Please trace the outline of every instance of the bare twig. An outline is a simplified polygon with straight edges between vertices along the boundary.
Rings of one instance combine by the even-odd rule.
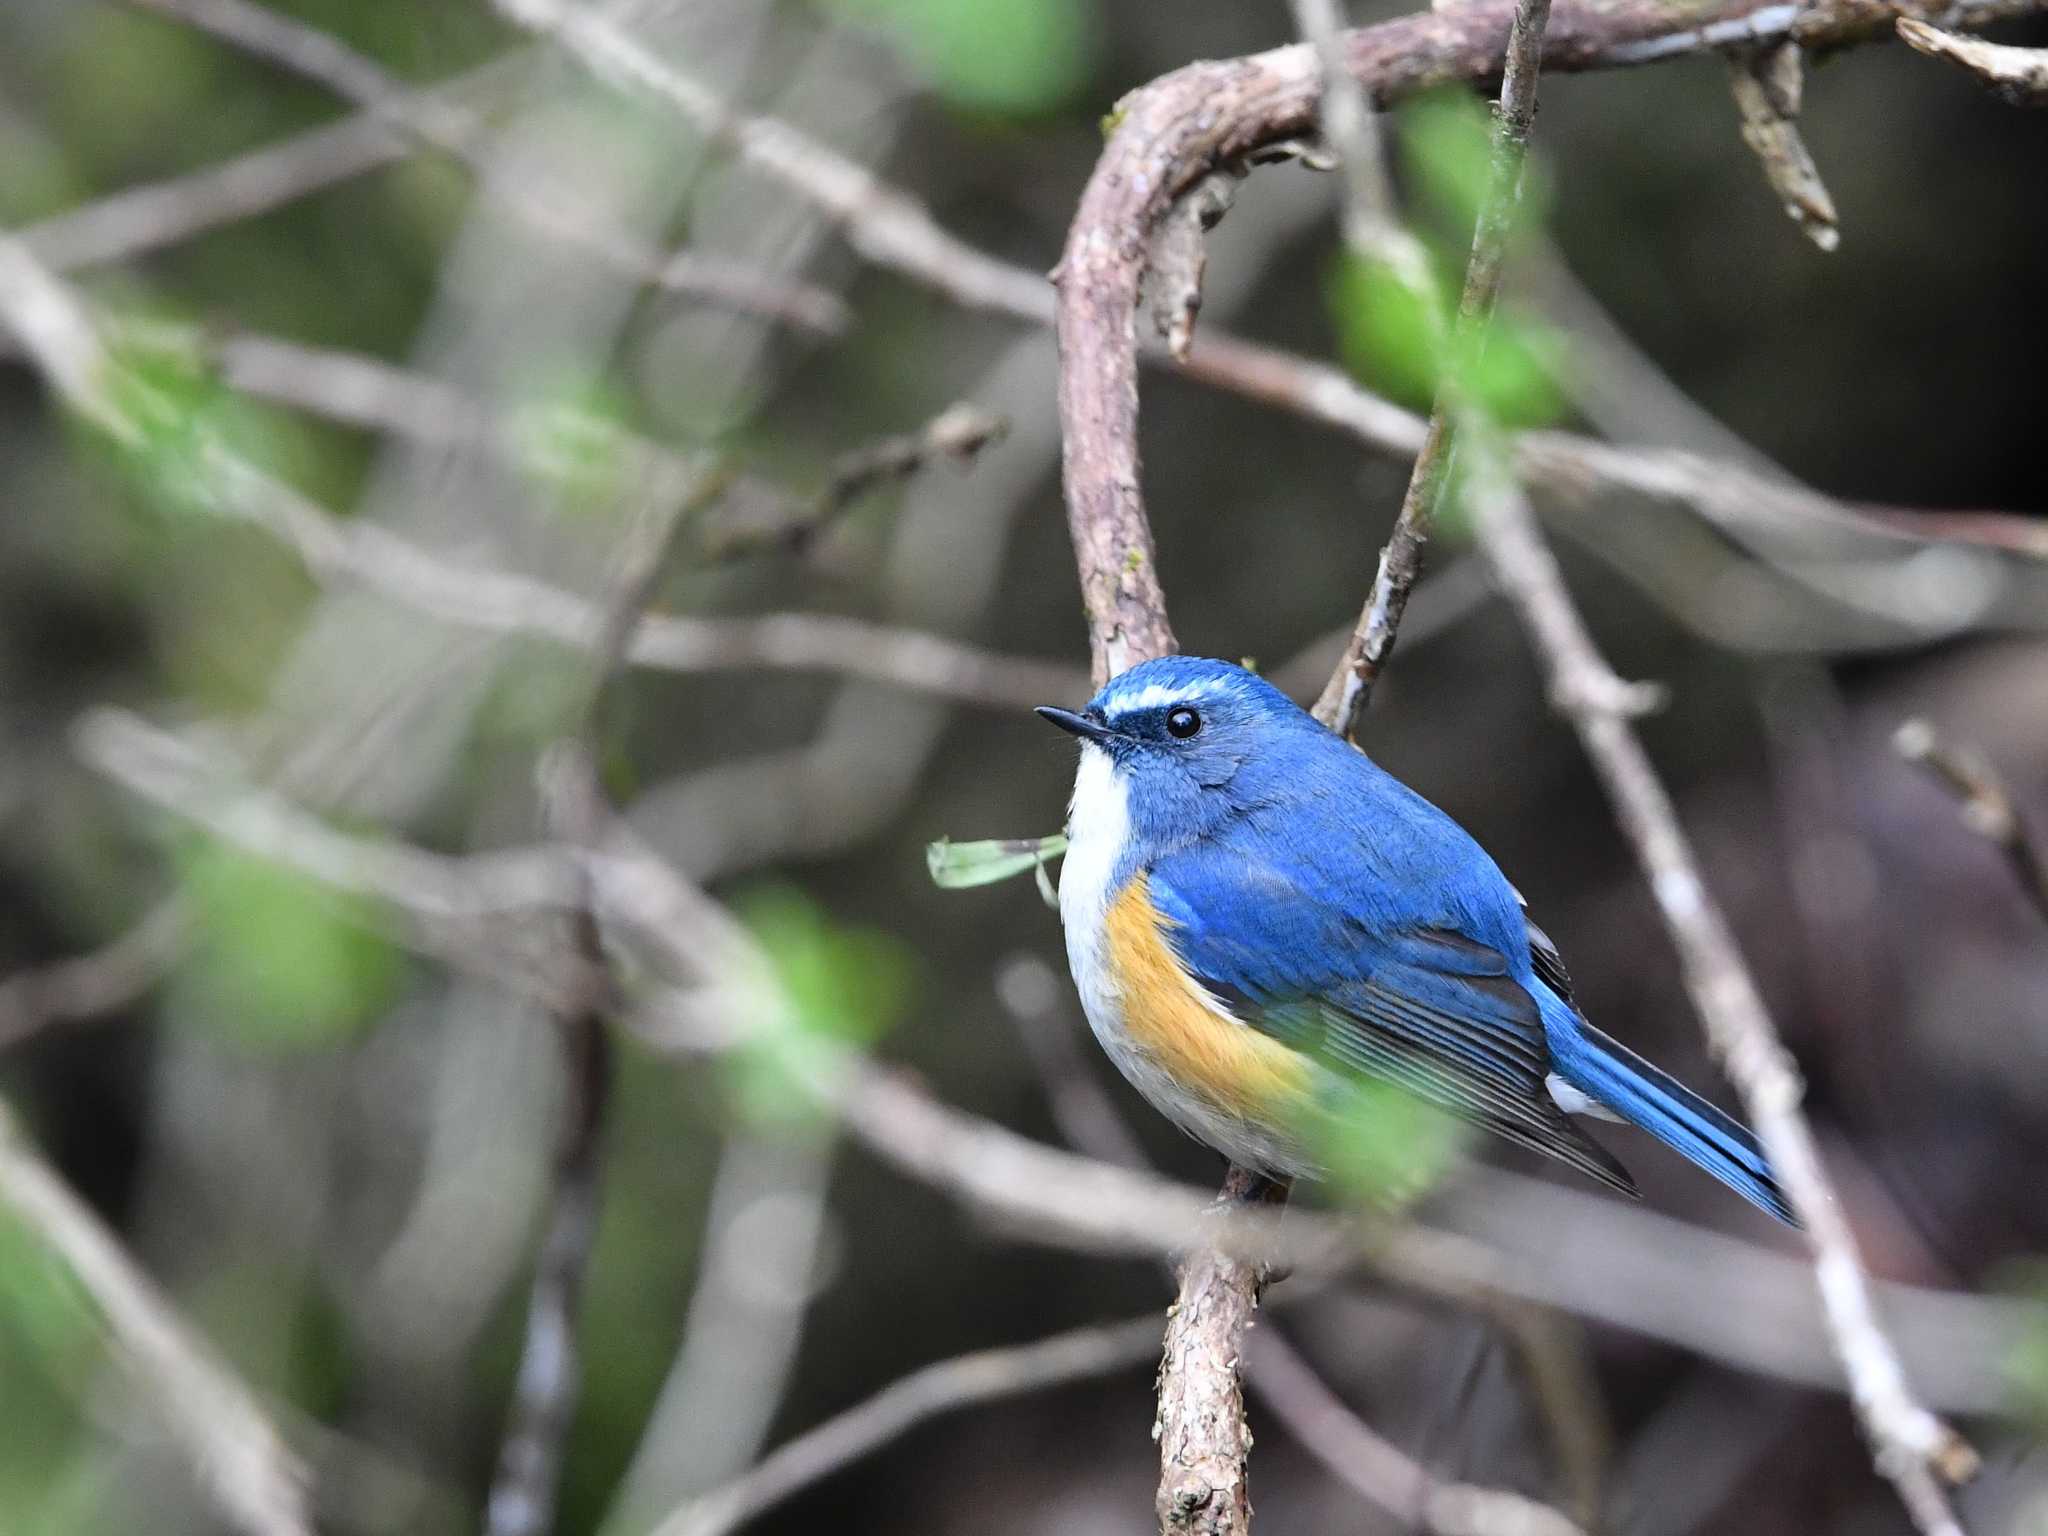
[[[1315,707],[1316,716],[1340,736],[1352,736],[1371,689],[1392,650],[1409,594],[1420,572],[1423,547],[1450,480],[1455,458],[1460,385],[1449,370],[1439,378],[1430,420],[1391,534],[1352,638]],[[1506,47],[1502,91],[1493,128],[1489,184],[1479,211],[1454,329],[1453,353],[1481,344],[1492,315],[1521,194],[1528,141],[1533,125],[1550,0],[1523,0],[1516,8]]]
[[[2048,859],[1999,775],[1976,751],[1944,743],[1929,721],[1914,718],[1901,724],[1893,735],[1893,746],[1901,757],[1922,767],[1955,797],[1965,826],[1998,847],[2010,866],[2021,890],[2043,917],[2048,919]]]
[[[163,1432],[187,1455],[203,1486],[233,1527],[249,1536],[313,1536],[304,1470],[254,1397],[172,1307],[101,1222],[29,1144],[4,1107],[0,1105],[0,1203],[66,1265],[96,1307],[120,1360],[158,1409]]]
[[[918,474],[938,460],[965,466],[1007,432],[1007,422],[968,403],[955,403],[913,432],[888,436],[835,457],[818,492],[803,502],[789,503],[786,498],[756,498],[776,502],[772,514],[707,526],[699,548],[708,559],[726,559],[764,549],[799,547],[812,540],[875,488]],[[738,499],[748,500],[744,487]]]
[[[1186,362],[1203,299],[1207,257],[1207,235],[1231,209],[1243,171],[1227,167],[1204,178],[1176,203],[1154,234],[1150,258],[1151,274],[1150,297],[1154,328],[1174,362]]]
[[[1841,242],[1835,207],[1796,125],[1802,103],[1805,62],[1804,50],[1795,42],[1785,40],[1767,48],[1732,50],[1729,56],[1731,94],[1740,118],[1743,139],[1759,160],[1771,189],[1781,198],[1787,216],[1821,251],[1833,251]]]
[[[474,169],[488,195],[539,230],[587,252],[644,284],[831,336],[843,334],[851,318],[839,296],[813,285],[766,282],[745,268],[690,251],[667,259],[622,230],[592,230],[588,211],[566,189],[495,174],[483,118],[447,93],[413,91],[369,59],[327,34],[249,0],[129,0],[134,4],[203,30],[238,49],[321,84],[409,138],[447,154]]]
[[[19,231],[19,239],[54,270],[64,271],[135,258],[216,228],[255,216],[335,184],[403,159],[412,149],[411,143],[374,115],[358,114],[194,171],[126,189],[44,219]],[[501,65],[478,70],[445,87],[450,93],[469,90],[486,75],[501,80],[509,71]]]
[[[1550,1506],[1511,1491],[1443,1481],[1374,1431],[1336,1396],[1292,1346],[1268,1329],[1250,1336],[1245,1365],[1255,1391],[1302,1445],[1349,1487],[1406,1527],[1442,1536],[1583,1536],[1579,1526]]]
[[[1955,63],[1971,73],[2008,104],[2026,107],[2048,105],[2048,49],[2000,45],[1960,36],[1910,16],[1902,16],[1895,22],[1899,36],[1918,52]]]
[[[1158,1402],[1153,1434],[1159,1445],[1160,1477],[1154,1506],[1163,1536],[1246,1536],[1252,1520],[1247,1471],[1252,1438],[1244,1410],[1239,1364],[1268,1273],[1262,1264],[1233,1254],[1223,1243],[1202,1243],[1180,1262],[1178,1297],[1170,1310],[1158,1379]],[[1285,1201],[1287,1188],[1234,1165],[1227,1170],[1216,1204],[1224,1215]]]
[[[666,1513],[738,1477],[758,1459],[798,1357],[807,1311],[830,1265],[836,1228],[825,1199],[837,1140],[828,1125],[813,1134],[778,1126],[737,1129],[726,1138],[711,1185],[681,1341],[600,1530],[648,1532]]]
[[[584,894],[570,928],[575,960],[563,988],[575,1002],[557,1010],[556,1023],[564,1054],[566,1099],[557,1137],[549,1215],[533,1277],[513,1402],[487,1507],[486,1536],[543,1536],[553,1525],[563,1448],[573,1419],[582,1376],[576,1317],[600,1214],[603,1134],[612,1087],[613,1051],[605,1016],[613,994],[587,870],[574,872]],[[578,738],[558,746],[544,797],[549,835],[571,846],[595,847],[606,819],[595,767],[605,701],[681,530],[724,489],[724,479],[711,475],[686,500],[658,507],[640,538],[628,541],[626,556],[591,647],[590,680]]]
[[[1157,1337],[1157,1319],[1149,1315],[1117,1324],[1077,1328],[1027,1345],[979,1350],[923,1367],[778,1448],[742,1477],[674,1512],[656,1528],[654,1536],[726,1536],[799,1491],[829,1477],[929,1419],[952,1411],[1116,1373],[1149,1357]]]
[[[193,328],[147,332],[141,339],[188,351],[219,368],[222,380],[237,390],[353,426],[428,442],[482,446],[517,466],[548,470],[541,454],[554,419],[546,406],[502,413],[453,385],[368,355],[245,332],[215,337]],[[849,449],[832,460],[817,491],[799,496],[750,473],[733,476],[716,515],[697,520],[692,555],[707,562],[805,545],[879,488],[920,473],[940,459],[966,466],[1006,434],[1006,421],[967,402],[956,402],[912,432],[895,434]],[[710,456],[677,449],[632,431],[601,422],[630,480],[660,477],[678,485],[695,480],[710,469]]]
[[[174,898],[159,903],[134,925],[94,951],[0,979],[0,1049],[4,1049],[56,1023],[97,1018],[133,1003],[161,979],[184,951],[189,922],[183,905]]]
[[[1321,95],[1317,112],[1325,141],[1339,162],[1345,190],[1340,218],[1346,242],[1359,256],[1420,261],[1423,255],[1400,219],[1384,161],[1380,131],[1371,104],[1359,82],[1347,70],[1343,44],[1344,18],[1340,0],[1290,0],[1297,29],[1317,54]],[[1427,281],[1426,265],[1416,275]]]
[[[566,1065],[566,1103],[557,1138],[549,1213],[530,1289],[524,1336],[511,1407],[487,1507],[486,1536],[538,1536],[552,1527],[562,1451],[572,1419],[580,1382],[577,1312],[599,1213],[602,1133],[611,1084],[611,1049],[597,997],[582,1009],[558,1014]],[[582,990],[589,996],[601,971],[579,972]],[[578,945],[588,957],[596,945],[594,924]]]
[[[669,65],[618,24],[608,12],[560,0],[495,0],[496,8],[512,22],[557,41],[598,79],[657,99],[708,134],[716,135],[744,162],[781,181],[840,220],[853,247],[871,262],[916,276],[958,304],[1041,321],[1050,311],[1050,299],[1042,277],[985,255],[946,233],[916,200],[881,181],[863,167],[774,119],[736,113],[711,89]]]
[[[1825,1317],[1881,1472],[1894,1481],[1917,1525],[1931,1536],[1956,1536],[1958,1529],[1935,1474],[1957,1481],[1974,1469],[1975,1456],[1966,1443],[1914,1398],[1895,1350],[1880,1325],[1852,1233],[1839,1207],[1800,1108],[1799,1075],[1782,1045],[1722,913],[1704,884],[1674,808],[1627,718],[1627,687],[1612,675],[1587,634],[1522,494],[1492,454],[1479,453],[1470,467],[1470,496],[1478,535],[1510,600],[1522,616],[1549,676],[1550,690],[1579,733],[1641,863],[1679,953],[1687,984],[1715,1052],[1734,1082],[1812,1247]]]

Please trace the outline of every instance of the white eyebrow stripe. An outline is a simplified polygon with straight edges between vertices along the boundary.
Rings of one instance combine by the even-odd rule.
[[[1179,686],[1160,683],[1149,684],[1128,697],[1113,701],[1109,713],[1118,716],[1146,711],[1171,704],[1185,703],[1218,692],[1228,684],[1225,679],[1199,679]]]

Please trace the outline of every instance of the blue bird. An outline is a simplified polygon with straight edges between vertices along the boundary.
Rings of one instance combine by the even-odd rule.
[[[1319,1173],[1312,1115],[1360,1078],[1394,1083],[1512,1141],[1562,1160],[1610,1188],[1635,1196],[1633,1179],[1571,1116],[1588,1115],[1636,1124],[1773,1216],[1795,1220],[1755,1137],[1734,1119],[1590,1024],[1579,1010],[1557,949],[1525,916],[1519,896],[1490,857],[1446,814],[1389,775],[1256,675],[1223,661],[1177,656],[1145,662],[1113,678],[1081,712],[1045,707],[1037,713],[1082,741],[1058,894],[1071,968],[1093,1032],[1122,1073],[1167,1117],[1238,1164],[1281,1178]]]

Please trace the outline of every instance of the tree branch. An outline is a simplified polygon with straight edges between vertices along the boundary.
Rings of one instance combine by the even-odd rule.
[[[1030,1344],[974,1351],[921,1368],[782,1445],[741,1477],[673,1512],[655,1528],[653,1536],[726,1536],[803,1490],[877,1450],[927,1420],[956,1410],[1116,1373],[1150,1356],[1157,1337],[1157,1319],[1149,1315],[1117,1324],[1076,1328]]]
[[[498,174],[483,116],[447,93],[415,91],[330,35],[249,0],[130,0],[131,4],[195,27],[253,56],[318,83],[415,142],[449,155],[472,170],[481,189],[508,211],[552,237],[584,251],[646,286],[703,300],[830,337],[843,334],[851,320],[839,296],[810,284],[766,282],[745,267],[688,251],[668,258],[622,230],[590,229],[587,212],[565,188]]]
[[[1914,1399],[1898,1355],[1881,1327],[1855,1244],[1800,1108],[1801,1084],[1718,906],[1702,881],[1691,846],[1627,716],[1628,686],[1616,679],[1591,643],[1523,496],[1498,462],[1481,452],[1470,469],[1469,493],[1479,540],[1538,649],[1554,700],[1575,726],[1643,868],[1680,956],[1686,983],[1715,1053],[1734,1083],[1811,1245],[1824,1314],[1880,1471],[1894,1482],[1916,1524],[1930,1536],[1959,1536],[1934,1472],[1954,1482],[1973,1472],[1977,1459],[1966,1443]]]
[[[1964,825],[1996,846],[2008,862],[2022,893],[2042,916],[2048,919],[2048,860],[2001,778],[1978,753],[1944,743],[1928,720],[1914,719],[1902,723],[1893,735],[1893,746],[1900,756],[1924,769],[1956,799]]]
[[[1439,1536],[1585,1536],[1580,1527],[1554,1508],[1511,1491],[1442,1480],[1373,1430],[1344,1404],[1290,1344],[1268,1330],[1249,1338],[1245,1366],[1254,1391],[1318,1461],[1369,1502],[1405,1527]]]
[[[0,1106],[0,1203],[64,1263],[99,1313],[120,1361],[156,1405],[164,1433],[179,1446],[229,1523],[247,1536],[313,1536],[305,1472],[252,1394],[178,1314],[102,1223],[29,1144],[4,1106]]]
[[[54,1023],[102,1017],[137,1000],[161,980],[185,949],[189,921],[183,905],[174,898],[159,903],[128,929],[93,951],[0,978],[0,1050],[5,1050]]]
[[[1971,73],[2009,105],[2025,107],[2048,105],[2048,49],[1993,44],[1977,39],[1962,37],[1910,16],[1901,16],[1896,24],[1899,36],[1918,52],[1956,64]]]
[[[582,1381],[577,1314],[599,1219],[604,1129],[614,1075],[613,1050],[605,1019],[616,993],[601,937],[588,872],[579,865],[575,873],[582,897],[570,922],[574,959],[562,986],[570,1002],[555,1012],[563,1052],[566,1100],[557,1134],[549,1215],[533,1278],[513,1401],[487,1506],[486,1536],[543,1536],[553,1525],[563,1452]],[[592,644],[587,700],[576,739],[558,744],[544,768],[544,826],[552,837],[571,847],[595,848],[607,818],[596,769],[606,701],[681,531],[723,491],[726,481],[715,474],[699,482],[686,498],[655,509],[640,537],[628,540],[622,566]]]
[[[1448,371],[1440,378],[1426,433],[1396,520],[1351,641],[1316,706],[1315,715],[1340,736],[1352,737],[1371,689],[1392,650],[1411,589],[1420,573],[1422,550],[1449,483],[1455,458],[1459,384]],[[1528,140],[1532,130],[1550,0],[1524,0],[1517,6],[1506,46],[1502,90],[1493,127],[1488,189],[1480,206],[1448,358],[1478,344],[1490,322],[1500,286],[1509,237],[1519,207]],[[1417,294],[1433,302],[1433,287],[1424,287]],[[1426,266],[1419,281],[1429,282]]]

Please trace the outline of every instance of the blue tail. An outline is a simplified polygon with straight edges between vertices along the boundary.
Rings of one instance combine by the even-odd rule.
[[[1799,1225],[1755,1137],[1744,1126],[1658,1068],[1574,1014],[1566,1021],[1545,1008],[1547,1033],[1555,1070],[1566,1082],[1644,1130],[1770,1214],[1791,1225]]]

